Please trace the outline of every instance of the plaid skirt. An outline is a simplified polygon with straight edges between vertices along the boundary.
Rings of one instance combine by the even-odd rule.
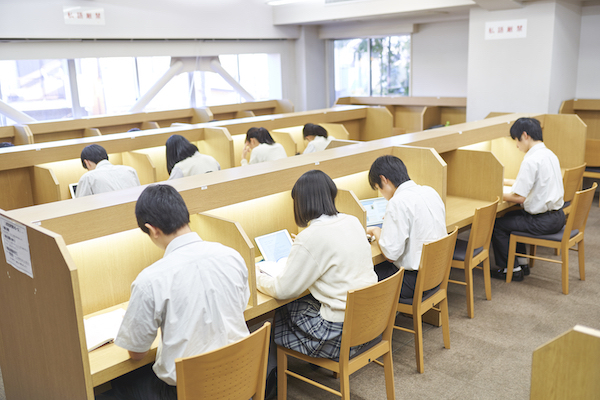
[[[275,316],[274,337],[274,343],[312,357],[327,358],[337,360],[339,357],[341,345],[343,322],[331,322],[322,318],[319,312],[321,305],[312,295],[308,295],[277,309]],[[361,349],[364,345],[351,347],[350,354],[352,355]]]

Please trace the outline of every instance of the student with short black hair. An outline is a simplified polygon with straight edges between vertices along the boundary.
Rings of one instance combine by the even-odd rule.
[[[249,297],[247,268],[243,259],[235,250],[217,243],[203,241],[189,226],[189,214],[184,200],[174,188],[168,185],[151,185],[144,190],[136,203],[135,212],[138,225],[158,247],[165,251],[163,258],[142,270],[131,286],[131,295],[126,313],[114,344],[127,350],[133,360],[141,360],[146,356],[160,328],[161,335],[155,363],[138,369],[112,381],[112,390],[107,394],[117,399],[138,400],[154,400],[177,399],[175,359],[192,356],[211,351],[241,339],[249,334],[244,316]]]
[[[220,170],[220,164],[210,155],[201,154],[196,146],[188,141],[185,137],[175,134],[170,137],[166,142],[166,158],[167,170],[169,174],[169,180],[216,171]]]
[[[14,144],[10,142],[0,142],[0,148],[9,147],[14,147]]]
[[[243,150],[241,164],[243,166],[263,162],[276,160],[288,157],[282,145],[275,142],[268,130],[262,127],[252,127],[247,132],[245,142],[245,146]],[[247,156],[250,151],[251,153],[249,162]]]
[[[383,255],[390,261],[379,264],[374,268],[380,281],[394,274],[400,267],[404,267],[405,271],[400,298],[411,299],[413,298],[423,245],[442,238],[447,235],[445,216],[445,206],[438,193],[431,187],[418,185],[410,179],[405,165],[402,160],[394,156],[386,155],[376,159],[370,169],[368,177],[371,188],[379,190],[388,201],[382,227],[368,227],[366,231],[375,238]]]
[[[115,191],[137,186],[140,186],[138,175],[134,168],[128,166],[111,164],[108,160],[108,155],[105,149],[101,146],[97,144],[92,144],[85,147],[81,153],[81,161],[84,168],[88,170],[80,179],[77,186],[76,197],[81,197],[101,193]]]
[[[338,212],[335,206],[336,186],[329,176],[318,170],[311,170],[301,176],[292,189],[295,219],[298,227],[307,227],[297,235],[284,268],[276,278],[257,271],[257,286],[260,291],[278,299],[294,298],[308,289],[311,293],[276,310],[273,335],[275,343],[313,357],[338,358],[339,354],[346,302],[347,291],[362,288],[378,281],[373,268],[371,251],[363,226],[356,217]]]
[[[303,138],[309,142],[302,154],[306,154],[325,150],[331,141],[333,137],[329,137],[326,129],[319,125],[308,123],[303,128]]]
[[[512,187],[511,192],[502,194],[504,201],[522,204],[523,209],[510,212],[495,221],[492,239],[496,269],[492,269],[491,276],[500,279],[506,279],[506,269],[508,262],[514,262],[513,280],[521,281],[530,273],[526,257],[522,260],[508,260],[509,245],[511,232],[516,231],[525,232],[536,235],[552,234],[561,230],[565,223],[565,216],[562,210],[564,191],[559,161],[555,154],[543,144],[543,132],[539,121],[532,118],[518,118],[510,128],[510,135],[516,142],[517,149],[525,153],[516,180],[505,179],[504,184]],[[526,248],[525,244],[517,243],[517,252],[525,253]]]

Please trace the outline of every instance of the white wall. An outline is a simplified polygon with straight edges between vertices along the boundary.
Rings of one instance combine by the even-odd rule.
[[[582,10],[581,27],[581,35],[579,53],[579,59],[577,73],[577,77],[576,98],[589,99],[600,99],[600,5],[585,7]]]
[[[272,7],[267,5],[264,0],[219,0],[215,1],[183,0],[121,0],[117,1],[105,0],[86,1],[78,0],[69,1],[55,0],[0,0],[0,38],[24,38],[95,39],[99,38],[122,39],[209,38],[224,39],[295,38],[298,34],[298,28],[294,26],[283,27],[273,25]],[[101,26],[87,25],[65,25],[63,14],[63,6],[99,7],[104,9],[106,24]]]
[[[411,96],[467,97],[467,89],[468,50],[469,36],[469,20],[459,20],[446,22],[422,24],[418,26],[417,32],[412,35],[412,83]]]

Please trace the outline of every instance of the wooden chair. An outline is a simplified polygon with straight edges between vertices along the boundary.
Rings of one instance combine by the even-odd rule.
[[[580,279],[585,281],[584,238],[585,227],[597,184],[595,182],[592,187],[588,189],[576,192],[575,196],[572,203],[572,208],[565,225],[561,231],[551,235],[543,235],[537,236],[524,232],[513,232],[510,236],[508,260],[514,260],[515,255],[529,258],[529,262],[530,268],[533,267],[534,260],[537,259],[555,263],[562,264],[562,290],[564,294],[568,294],[569,275],[568,264],[568,250],[577,244],[578,255]],[[557,260],[539,257],[535,256],[537,245],[561,250],[561,260]],[[531,255],[516,253],[516,243],[521,243],[530,244],[530,251]],[[507,268],[507,273],[506,282],[511,282],[513,271],[513,263],[509,262]]]
[[[397,306],[397,312],[413,315],[413,330],[394,325],[395,329],[413,333],[415,337],[415,347],[417,368],[420,373],[424,373],[422,326],[422,315],[431,309],[441,312],[444,347],[450,349],[449,323],[447,297],[447,289],[453,253],[455,246],[458,229],[456,226],[454,231],[442,239],[424,245],[421,258],[413,299],[401,299]],[[423,292],[439,287],[438,289],[423,296]]]
[[[486,206],[476,209],[468,241],[457,239],[456,245],[451,266],[454,268],[463,269],[465,274],[465,281],[448,280],[450,282],[466,286],[466,291],[467,311],[470,318],[474,318],[473,272],[473,268],[483,269],[484,281],[486,296],[487,300],[491,300],[491,286],[489,252],[490,244],[499,198],[496,201]],[[483,262],[483,267],[479,266]]]
[[[271,324],[267,321],[261,328],[245,338],[210,352],[190,357],[176,359],[177,387],[178,400],[211,399],[247,400],[251,398],[261,400],[265,397],[266,374]]]
[[[575,195],[576,191],[580,190],[582,185],[583,177],[584,172],[586,167],[586,163],[585,163],[577,167],[565,169],[563,177],[564,195],[564,203],[563,210],[566,216],[568,215],[571,209],[571,203]]]
[[[339,361],[325,358],[314,358],[281,346],[277,346],[278,380],[278,400],[287,399],[287,375],[292,376],[339,396],[345,400],[350,400],[349,376],[356,371],[372,361],[384,367],[387,397],[388,400],[395,399],[391,342],[396,311],[396,306],[400,293],[404,269],[401,268],[397,273],[386,279],[365,288],[348,292],[344,321]],[[340,392],[288,370],[288,355],[330,370],[339,375],[340,379]],[[351,347],[369,342],[381,336],[381,341],[352,357],[349,356]],[[383,364],[375,359],[383,356]]]

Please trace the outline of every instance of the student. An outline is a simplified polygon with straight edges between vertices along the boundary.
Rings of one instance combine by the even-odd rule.
[[[303,154],[306,154],[325,150],[333,138],[328,136],[327,130],[321,126],[309,123],[304,126],[303,131],[303,138],[309,142],[304,151]]]
[[[298,296],[308,289],[311,293],[276,310],[273,336],[275,343],[313,357],[335,358],[339,357],[342,329],[345,311],[347,291],[362,288],[378,281],[373,268],[371,250],[363,227],[356,217],[337,212],[334,201],[338,191],[332,179],[322,171],[312,170],[302,175],[295,184],[291,193],[293,199],[295,220],[298,227],[307,227],[296,236],[287,262],[279,275],[275,278],[257,271],[257,286],[260,291],[278,299],[288,299]]]
[[[497,269],[491,271],[493,277],[505,280],[507,263],[514,261],[513,280],[522,281],[525,275],[530,275],[526,257],[521,260],[507,260],[509,249],[510,235],[512,231],[519,231],[537,235],[553,234],[561,230],[565,223],[565,216],[562,210],[564,191],[559,161],[555,154],[544,145],[540,122],[532,118],[518,118],[510,129],[510,135],[516,142],[517,148],[525,153],[516,180],[505,180],[504,184],[512,187],[512,191],[503,195],[504,201],[521,204],[523,209],[510,212],[496,220],[493,232],[492,241]],[[525,244],[517,243],[517,252],[524,253],[526,248]]]
[[[423,245],[446,236],[445,206],[438,193],[431,187],[418,185],[410,179],[406,168],[402,160],[394,156],[386,155],[376,159],[370,169],[368,178],[371,188],[379,190],[388,201],[382,227],[367,227],[367,232],[375,238],[383,255],[390,261],[378,264],[375,268],[380,281],[387,278],[397,271],[401,267],[405,268],[403,283],[400,297],[408,299],[413,297]]]
[[[166,156],[167,170],[170,175],[168,180],[216,171],[220,170],[220,165],[212,156],[199,153],[198,148],[184,137],[176,134],[171,136],[166,142]]]
[[[85,147],[81,153],[81,159],[83,167],[88,170],[80,179],[77,186],[76,194],[77,198],[85,196],[124,189],[137,186],[141,186],[136,171],[132,167],[120,165],[114,165],[109,162],[106,150],[98,144],[93,144]]]
[[[135,212],[138,225],[158,247],[165,251],[163,258],[143,270],[132,283],[130,301],[115,342],[117,346],[126,349],[133,360],[140,360],[145,357],[160,328],[161,334],[155,363],[141,368],[112,381],[112,396],[118,399],[148,400],[161,399],[176,399],[176,374],[175,359],[205,353],[241,339],[249,334],[243,314],[249,299],[248,277],[247,268],[241,256],[234,250],[218,243],[203,241],[189,226],[189,213],[183,199],[175,189],[168,185],[151,185],[144,190],[136,203]]]
[[[14,147],[14,144],[10,142],[0,142],[0,148],[9,147]]]
[[[244,149],[243,150],[241,164],[243,166],[268,161],[272,161],[288,157],[282,145],[275,142],[266,128],[259,127],[261,128],[252,127],[247,132]],[[251,151],[250,162],[247,161],[247,154]]]

